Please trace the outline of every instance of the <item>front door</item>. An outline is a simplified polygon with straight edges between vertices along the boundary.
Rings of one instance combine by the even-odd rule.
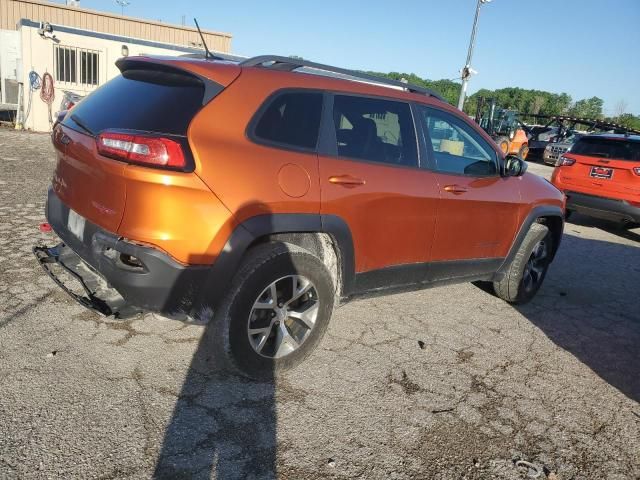
[[[376,283],[390,286],[419,281],[425,278],[425,268],[434,234],[438,188],[433,173],[420,169],[415,130],[411,109],[408,103],[368,97],[335,94],[333,103],[330,141],[335,147],[334,155],[320,155],[321,213],[340,216],[350,227],[354,246],[357,289],[364,290],[376,287]]]
[[[423,124],[427,147],[432,153],[440,200],[431,257],[434,275],[444,277],[463,276],[485,270],[489,272],[505,257],[516,233],[520,198],[517,177],[500,177],[497,150],[473,127],[466,120],[455,114],[431,107],[418,107],[417,111]],[[435,268],[439,262],[441,269]]]

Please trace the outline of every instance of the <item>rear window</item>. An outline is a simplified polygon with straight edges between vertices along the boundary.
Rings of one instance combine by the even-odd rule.
[[[263,110],[257,121],[253,135],[256,140],[268,143],[274,143],[279,145],[305,149],[315,149],[317,143],[321,118],[323,94],[318,92],[291,92],[280,94],[268,104],[267,108]]]
[[[189,75],[175,72],[144,70],[129,70],[113,79],[79,102],[66,117],[63,123],[73,128],[82,130],[71,117],[75,118],[84,126],[96,134],[106,129],[136,130],[186,136],[188,126],[191,120],[202,106],[204,86],[200,80]]]
[[[591,156],[605,158],[620,160],[640,161],[640,142],[624,139],[614,139],[589,137],[587,138],[582,138],[575,143],[571,149],[571,153],[579,155]]]

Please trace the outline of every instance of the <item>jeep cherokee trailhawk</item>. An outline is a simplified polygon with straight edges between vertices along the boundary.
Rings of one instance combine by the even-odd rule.
[[[478,126],[431,91],[408,84],[290,58],[267,56],[236,62],[190,58],[125,58],[116,63],[122,73],[59,117],[52,135],[58,161],[46,205],[46,219],[63,242],[53,248],[34,247],[37,258],[58,284],[85,305],[106,315],[124,317],[136,311],[155,311],[166,315],[211,318],[212,343],[242,373],[258,378],[299,363],[317,344],[325,331],[335,305],[362,294],[385,293],[446,283],[492,281],[496,294],[510,303],[528,302],[539,289],[560,242],[563,228],[564,195],[543,178],[525,173],[526,164],[516,157],[506,156]]]

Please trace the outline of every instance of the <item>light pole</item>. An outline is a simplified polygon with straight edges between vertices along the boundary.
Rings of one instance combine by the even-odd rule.
[[[121,5],[121,14],[124,15],[124,8],[129,5],[130,5],[130,1],[126,0],[116,0],[116,2],[120,7]]]
[[[491,1],[492,0],[478,0],[472,29],[466,62],[461,73],[462,84],[458,104],[458,109],[463,110],[467,87],[469,78],[473,72],[471,68],[471,61],[475,44],[475,38],[477,30],[477,26],[480,10],[482,5]]]

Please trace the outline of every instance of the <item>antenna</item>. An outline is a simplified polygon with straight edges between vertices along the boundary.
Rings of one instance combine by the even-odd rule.
[[[201,30],[196,19],[194,17],[194,22],[196,26],[201,39],[205,50],[205,58],[209,58],[214,59],[214,57],[211,53],[208,48]]]

